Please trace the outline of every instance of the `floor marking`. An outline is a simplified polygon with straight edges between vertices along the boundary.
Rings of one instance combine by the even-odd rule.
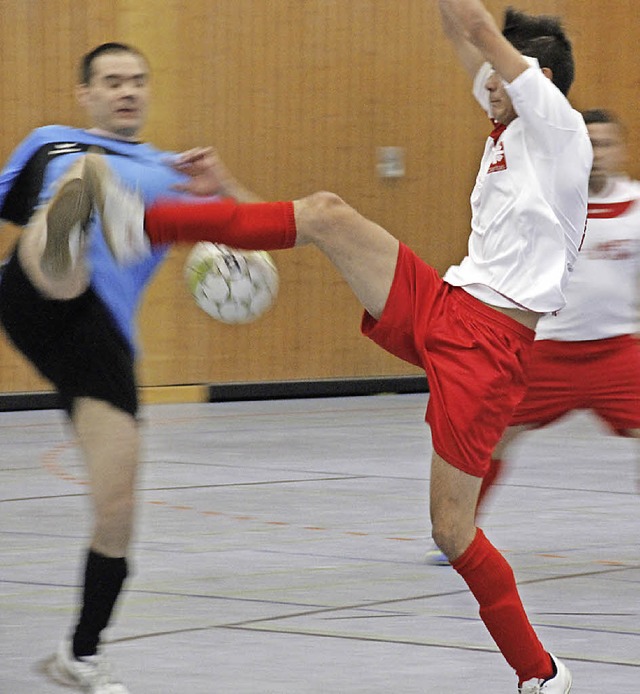
[[[353,537],[370,537],[372,533],[344,530],[335,530],[321,526],[296,526],[289,522],[273,520],[260,521],[257,517],[242,514],[209,510],[199,510],[191,505],[172,504],[167,501],[159,499],[145,500],[146,504],[177,511],[192,512],[205,517],[220,517],[242,522],[252,521],[266,526],[277,527],[297,527],[310,532],[332,532],[338,535]],[[60,462],[61,454],[76,447],[74,440],[57,444],[42,455],[41,462],[46,471],[59,479],[81,486],[88,486],[90,482],[67,471]],[[171,487],[139,490],[139,492],[160,491],[172,491],[199,488],[237,487],[261,485],[275,485],[301,483],[307,484],[323,481],[350,481],[354,479],[368,479],[368,476],[336,476],[311,479],[231,483],[219,485],[195,485],[184,487]],[[421,533],[415,537],[392,536],[383,539],[395,542],[424,542],[424,534]],[[633,568],[633,565],[614,560],[591,560],[593,564],[624,568]],[[550,559],[567,559],[567,555],[554,553],[538,553],[534,556]],[[535,579],[524,583],[533,583],[549,579]],[[501,549],[503,553],[509,554],[510,550]],[[552,577],[561,580],[567,576]],[[57,498],[57,495],[45,498]]]

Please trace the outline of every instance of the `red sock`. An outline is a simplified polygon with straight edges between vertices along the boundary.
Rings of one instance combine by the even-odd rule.
[[[550,657],[541,644],[528,619],[519,596],[513,572],[506,560],[487,539],[479,527],[473,541],[464,553],[452,565],[465,581],[479,604],[481,618],[504,657],[515,671],[521,683],[533,678],[547,679],[553,675],[553,666]]]
[[[501,476],[503,471],[503,461],[500,459],[491,459],[489,468],[487,473],[483,479],[477,503],[476,513],[476,517],[480,514],[482,506],[486,500],[487,494]]]
[[[273,250],[295,246],[296,229],[292,202],[282,202],[239,204],[230,200],[199,202],[172,201],[166,200],[158,202],[145,211],[145,231],[152,245],[168,244],[179,242],[194,243],[198,241],[211,241],[247,250]]]

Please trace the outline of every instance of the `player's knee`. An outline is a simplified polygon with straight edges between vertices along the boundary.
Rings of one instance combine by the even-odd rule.
[[[462,555],[469,543],[469,530],[464,524],[455,522],[455,519],[439,520],[437,518],[432,520],[432,538],[435,543],[451,562]]]
[[[448,549],[450,549],[452,544],[452,534],[441,524],[434,523],[432,526],[432,538],[435,543],[448,558],[449,553]]]
[[[297,202],[295,208],[296,222],[299,236],[311,241],[320,241],[345,228],[345,222],[355,211],[337,195],[331,192],[322,191],[313,194]]]

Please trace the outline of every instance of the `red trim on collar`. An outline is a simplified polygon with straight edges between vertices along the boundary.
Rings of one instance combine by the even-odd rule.
[[[492,121],[494,128],[490,135],[494,142],[495,145],[501,134],[503,133],[507,126],[503,124],[496,121]]]

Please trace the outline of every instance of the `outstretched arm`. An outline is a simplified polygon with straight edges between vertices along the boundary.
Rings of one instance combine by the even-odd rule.
[[[233,177],[214,149],[210,147],[193,148],[182,153],[172,162],[174,169],[190,177],[185,183],[176,185],[175,189],[198,196],[210,196],[219,195],[223,197],[232,198],[241,203],[261,202],[261,198],[241,184],[238,180]]]
[[[439,0],[439,4],[444,32],[452,43],[462,64],[469,74],[474,77],[483,62],[489,62],[501,77],[509,83],[529,67],[527,62],[502,34],[493,17],[487,10],[481,0]]]

